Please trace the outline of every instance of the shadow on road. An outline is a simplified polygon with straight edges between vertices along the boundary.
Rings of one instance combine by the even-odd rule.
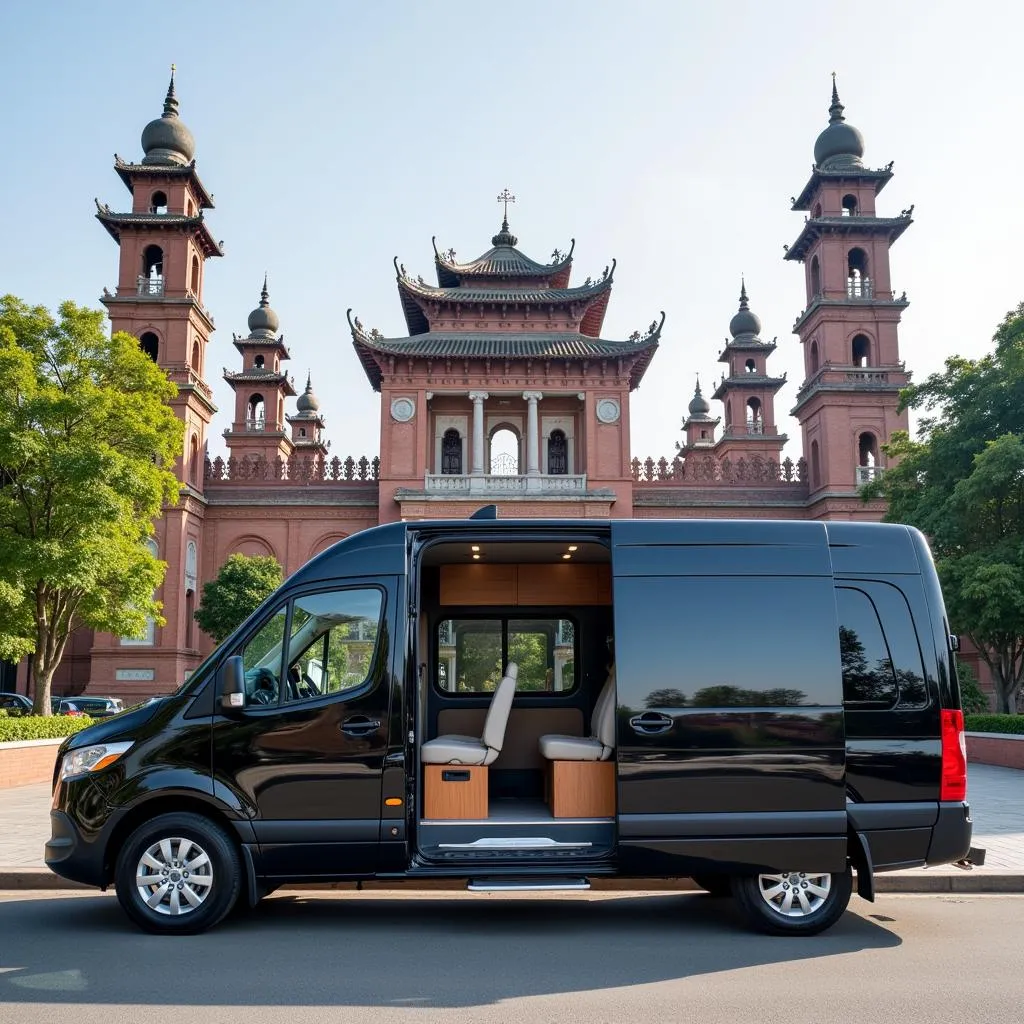
[[[511,998],[631,986],[768,964],[779,964],[900,945],[897,935],[850,912],[827,934],[809,939],[761,936],[745,931],[730,902],[700,894],[628,896],[592,900],[476,898],[361,899],[296,895],[272,896],[251,913],[234,917],[206,935],[176,938],[150,936],[134,931],[111,896],[13,901],[0,904],[2,963],[0,1002],[117,1003],[152,1005],[314,1005],[472,1007]]]

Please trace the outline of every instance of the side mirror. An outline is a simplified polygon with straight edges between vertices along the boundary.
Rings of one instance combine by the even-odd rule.
[[[244,668],[241,656],[228,657],[220,669],[219,676],[220,703],[223,710],[228,711],[235,711],[243,709],[246,702]]]

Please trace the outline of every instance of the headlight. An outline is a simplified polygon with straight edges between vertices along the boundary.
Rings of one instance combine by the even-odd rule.
[[[130,749],[134,742],[131,740],[104,744],[98,744],[73,750],[65,755],[62,762],[60,776],[62,780],[72,776],[94,772],[109,766]]]

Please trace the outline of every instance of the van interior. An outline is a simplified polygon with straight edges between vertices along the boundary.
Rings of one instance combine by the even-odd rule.
[[[605,542],[592,538],[525,541],[470,539],[434,543],[423,550],[416,579],[420,612],[417,637],[418,697],[416,704],[418,845],[421,858],[449,863],[490,858],[534,860],[592,860],[612,855],[616,815],[615,683],[610,552]]]

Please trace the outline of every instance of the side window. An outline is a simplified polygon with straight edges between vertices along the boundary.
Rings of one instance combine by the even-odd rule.
[[[850,588],[837,588],[837,603],[839,615],[839,638],[845,703],[878,708],[891,708],[896,704],[898,697],[897,679],[890,653],[875,605],[864,591]]]
[[[285,631],[286,611],[282,606],[248,642],[242,652],[247,704],[260,705],[278,704],[283,642]]]
[[[463,618],[442,620],[437,627],[437,688],[447,694],[477,694],[493,692],[501,678],[504,666],[510,661],[517,663],[519,669],[517,692],[566,693],[575,689],[576,632],[572,620],[555,618],[503,618]]]
[[[303,596],[293,602],[290,637],[288,642],[287,677],[283,692],[285,703],[345,692],[360,687],[370,678],[377,648],[383,602],[383,592],[374,588],[325,592]]]

